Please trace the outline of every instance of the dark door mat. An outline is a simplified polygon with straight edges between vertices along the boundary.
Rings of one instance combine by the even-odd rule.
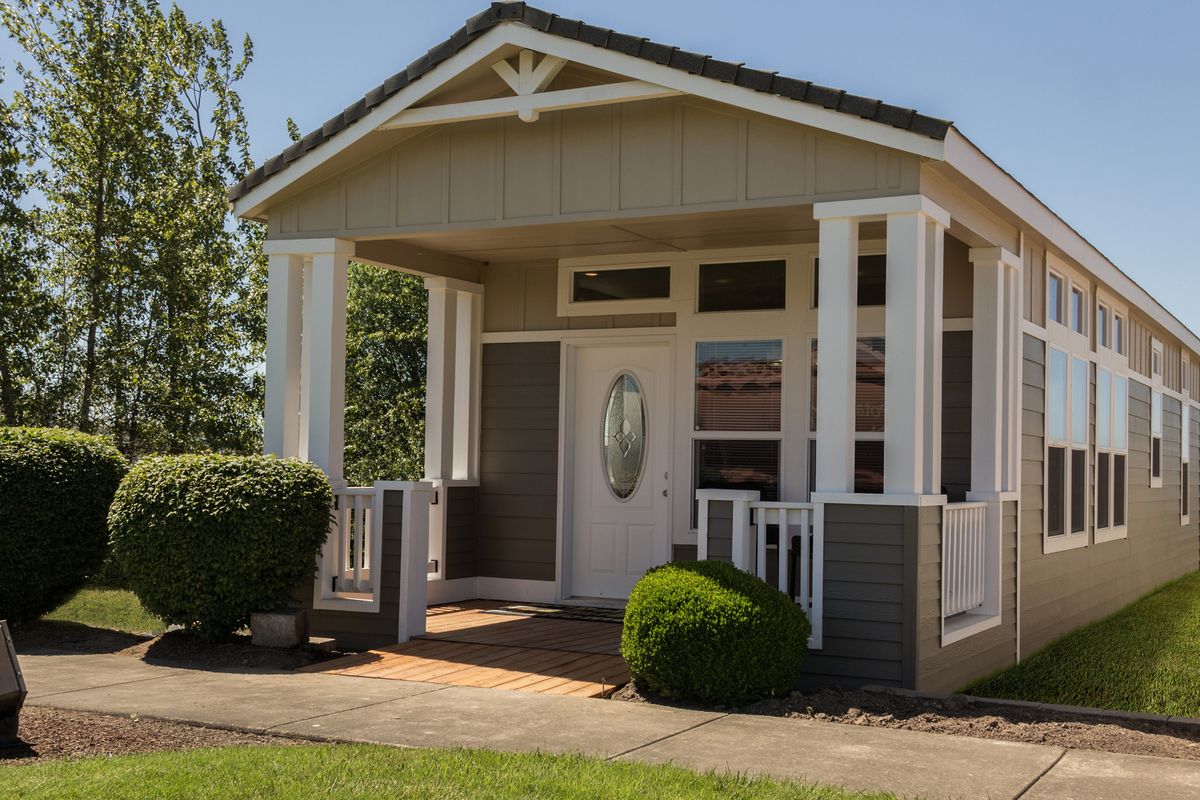
[[[624,615],[624,609],[594,607],[536,604],[514,604],[484,611],[483,613],[503,615],[535,617],[576,621],[600,622],[622,624]]]

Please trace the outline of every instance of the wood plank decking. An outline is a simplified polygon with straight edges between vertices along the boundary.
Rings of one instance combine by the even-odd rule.
[[[620,624],[488,613],[489,609],[503,608],[503,603],[477,601],[429,608],[426,634],[409,642],[312,665],[305,671],[428,682],[460,686],[490,687],[542,693],[590,697],[605,696],[630,679],[627,667],[619,654]]]

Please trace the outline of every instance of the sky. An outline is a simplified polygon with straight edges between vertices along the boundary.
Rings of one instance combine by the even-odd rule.
[[[933,0],[832,2],[751,0],[717,4],[703,0],[539,0],[533,5],[590,23],[880,99],[954,121],[958,128],[1192,329],[1200,333],[1200,258],[1189,239],[1200,226],[1200,6],[1195,0],[996,0]],[[260,163],[289,145],[285,122],[290,115],[306,134],[453,32],[487,0],[179,0],[191,19],[220,18],[237,38],[248,32],[254,41],[254,62],[239,89],[248,116],[253,156]],[[18,51],[11,40],[2,39],[0,57],[8,76]]]

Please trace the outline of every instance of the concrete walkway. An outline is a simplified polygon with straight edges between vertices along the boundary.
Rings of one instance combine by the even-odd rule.
[[[416,747],[473,747],[509,751],[579,752],[603,758],[675,764],[695,769],[767,774],[862,790],[883,790],[910,797],[1051,800],[1114,798],[1167,800],[1200,798],[1200,762],[1069,750],[1063,748],[809,721],[686,710],[620,702],[335,675],[255,671],[196,670],[150,665],[122,655],[87,655],[43,652],[19,657],[30,691],[29,704],[106,713],[129,714],[249,730]]]

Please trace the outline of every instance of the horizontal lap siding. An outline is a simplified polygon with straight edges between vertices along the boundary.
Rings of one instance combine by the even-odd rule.
[[[1128,538],[1052,554],[1043,554],[1043,494],[1044,344],[1026,336],[1022,466],[1022,518],[1021,653],[1025,657],[1072,630],[1115,611],[1164,582],[1196,569],[1200,563],[1196,524],[1181,527],[1179,515],[1180,483],[1180,405],[1175,399],[1164,397],[1163,488],[1149,489],[1150,447],[1150,388],[1136,380],[1130,381],[1128,479]]]
[[[919,551],[918,636],[918,689],[937,692],[956,691],[973,680],[1015,662],[1016,626],[1016,574],[1017,506],[1016,502],[1004,502],[1002,510],[1002,546],[1001,625],[944,647],[941,646],[941,566],[942,508],[922,508]]]
[[[555,577],[560,359],[558,342],[484,344],[481,384],[480,484],[478,491],[475,573],[484,577],[553,581]]]
[[[296,595],[298,605],[308,610],[311,635],[334,638],[339,647],[359,649],[395,644],[398,638],[401,577],[401,550],[403,503],[403,491],[385,491],[382,521],[382,584],[379,610],[372,613],[313,609],[313,585],[307,581],[298,588]]]
[[[824,626],[822,650],[810,652],[804,666],[804,685],[836,683],[847,685],[874,683],[897,685],[904,684],[905,598],[905,565],[906,509],[888,506],[829,505],[825,506]]]
[[[447,517],[443,575],[446,580],[475,577],[477,572],[478,487],[454,486],[446,489]]]

